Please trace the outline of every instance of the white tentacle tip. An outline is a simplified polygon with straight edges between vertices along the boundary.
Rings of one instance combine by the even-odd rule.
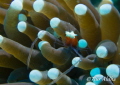
[[[34,82],[37,82],[41,80],[43,76],[41,72],[38,70],[32,70],[29,75],[30,80]]]
[[[110,65],[106,68],[106,72],[109,77],[112,78],[116,79],[117,78],[120,76],[120,69],[116,64],[112,64]]]
[[[26,30],[27,26],[26,22],[22,21],[20,22],[19,22],[17,26],[18,30],[18,31],[23,32]]]
[[[48,76],[50,79],[54,79],[58,78],[59,74],[59,70],[55,68],[51,68],[48,72]]]
[[[44,6],[44,0],[36,0],[33,4],[33,9],[37,12],[43,11],[42,10]]]
[[[108,54],[108,52],[107,48],[103,46],[99,46],[96,51],[97,56],[100,58],[106,58]]]
[[[0,45],[3,41],[3,37],[4,36],[0,35]]]
[[[100,7],[99,11],[101,15],[105,15],[110,13],[112,9],[112,8],[111,4],[104,4]]]
[[[41,39],[42,39],[47,32],[43,30],[42,30],[38,32],[38,38]]]
[[[83,4],[79,4],[75,6],[74,10],[77,15],[82,15],[86,14],[87,10],[87,6]]]
[[[80,58],[81,57],[75,57],[74,59],[73,57],[72,64],[73,65],[76,67],[78,67],[79,62],[81,61]]]
[[[14,0],[10,5],[11,8],[17,10],[22,10],[23,6],[21,1],[17,0]]]
[[[18,20],[21,21],[27,21],[27,19],[26,15],[22,14],[19,14],[18,16]]]
[[[53,17],[50,21],[50,26],[53,28],[57,28],[60,22],[60,19],[56,17],[54,19]]]
[[[41,51],[41,49],[44,44],[49,43],[46,41],[41,41],[38,43],[38,47]]]

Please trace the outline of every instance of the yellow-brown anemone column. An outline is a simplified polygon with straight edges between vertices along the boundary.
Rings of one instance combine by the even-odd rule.
[[[80,2],[77,0],[64,0],[70,9],[73,11],[75,6]]]
[[[99,24],[100,20],[100,17],[97,11],[91,3],[90,0],[64,0],[68,6],[72,11],[74,11],[74,7],[78,4],[84,4],[85,5],[91,10]]]
[[[0,67],[2,67],[14,69],[22,67],[25,67],[25,64],[24,64],[18,60],[13,56],[9,54],[3,50],[1,48],[0,53]]]
[[[115,64],[119,64],[120,66],[120,35],[117,43],[117,49],[118,49],[116,53],[116,55],[113,60],[112,62]]]
[[[38,38],[42,40],[42,41],[46,41],[50,43],[51,46],[59,46],[60,48],[60,45],[63,45],[61,41],[48,32],[43,30],[41,30],[40,32],[39,30],[38,37]]]
[[[37,37],[38,32],[42,29],[40,29],[24,21],[22,21],[18,23],[17,27],[19,31],[20,32],[21,32],[27,35],[28,37],[29,35],[29,37],[33,42]]]
[[[101,38],[100,30],[99,25],[93,14],[86,5],[82,4],[79,4],[75,6],[74,10],[77,15],[78,19],[78,22],[80,26],[81,37],[84,39],[88,42],[88,45],[93,51],[94,49],[99,42],[100,42]]]
[[[104,61],[108,62],[113,60],[115,58],[117,50],[118,50],[116,44],[113,42],[109,40],[104,40],[100,42],[97,46],[95,50],[96,51],[96,55],[100,58],[105,60]]]
[[[6,13],[6,9],[0,8],[0,23],[3,24]]]
[[[20,32],[27,35],[33,42],[33,44],[31,46],[34,44],[38,49],[38,44],[41,40],[37,38],[37,35],[38,33],[41,29],[34,26],[24,21],[20,21],[17,26],[17,27],[19,31]]]
[[[49,20],[46,16],[41,13],[39,13],[35,12],[33,8],[33,3],[35,2],[28,0],[21,0],[21,1],[23,5],[23,9],[27,10],[28,11],[31,18],[31,19],[36,27],[46,29],[49,25]]]
[[[10,5],[5,3],[0,3],[0,7],[6,9],[8,9]]]
[[[120,66],[120,49],[119,47],[114,58],[113,59],[112,63],[117,64],[119,64]]]
[[[101,6],[99,10],[101,18],[100,19],[100,24],[101,32],[102,40],[108,39],[112,41],[113,41],[116,45],[119,37],[120,31],[120,18],[119,13],[115,7],[110,4],[105,4]]]
[[[97,54],[91,54],[87,56],[85,57],[87,58],[77,57],[73,58],[72,63],[75,67],[77,67],[81,68],[85,70],[89,70],[94,68],[97,67],[104,67],[108,66],[108,62],[106,62],[106,61],[103,57],[103,59],[97,56],[99,54],[95,55]],[[106,51],[103,49],[99,49],[101,50],[99,51],[104,50],[101,52],[101,56],[102,54],[103,53],[103,56],[107,54],[106,52],[104,53],[103,51]],[[110,48],[108,51],[109,54],[106,56],[109,57],[111,50],[110,52]],[[115,54],[114,52],[113,54]],[[111,57],[111,56],[110,55],[110,57]],[[112,55],[112,57],[113,57],[113,56]]]
[[[23,5],[23,9],[27,10],[29,13],[29,17],[30,15],[31,19],[36,27],[46,29],[49,25],[49,20],[46,16],[41,13],[35,13],[37,12],[33,11],[34,9],[33,8],[33,3],[35,2],[28,0],[21,0],[21,1]]]
[[[46,59],[57,65],[63,65],[67,62],[73,57],[74,57],[67,48],[61,47],[57,49],[53,48],[49,43],[50,42],[45,41],[41,41],[38,45],[40,50],[41,50],[41,52]],[[51,55],[51,53],[52,53],[52,54]]]
[[[7,52],[11,54],[16,58],[25,64],[27,63],[28,56],[31,49],[24,46],[14,41],[9,39],[2,36],[0,36],[0,47]],[[31,54],[31,59],[29,63],[30,63],[29,66],[30,68],[34,69],[45,70],[51,67],[51,63],[46,60],[39,51],[35,50],[33,50]]]
[[[38,0],[34,2],[33,7],[36,12],[38,12],[42,13],[48,17],[50,19],[54,17],[57,17],[68,22],[69,22],[78,29],[79,27],[77,21],[68,13],[64,10],[57,6],[49,2],[47,2],[43,0]]]
[[[23,5],[23,9],[27,10],[28,11],[32,11],[33,9],[32,4],[33,6],[33,1],[29,0],[20,0]]]
[[[65,10],[64,9],[64,7],[59,4],[61,3],[58,3],[58,0],[46,0],[44,1],[49,2],[55,5],[61,9]]]
[[[98,12],[95,8],[90,1],[91,0],[79,0],[81,4],[85,4],[91,11],[94,15],[94,16],[98,22],[99,24],[100,22],[100,16]]]
[[[49,27],[49,20],[44,14],[33,11],[30,11],[29,14],[34,25],[39,28],[45,30],[46,30],[47,27]]]
[[[74,17],[73,11],[71,10],[63,0],[46,0],[46,1],[51,3],[57,6],[57,8],[58,6],[60,10],[61,8],[66,14],[67,12],[70,16]]]
[[[86,58],[82,58],[78,57],[73,58],[72,63],[75,67],[77,67],[81,68],[85,70],[89,70],[93,68],[98,67],[100,62],[96,61],[97,57],[95,54],[90,54],[92,55],[88,55]]]
[[[66,1],[61,0],[57,0],[64,8],[65,10],[73,16],[74,16],[74,15],[73,11],[69,8],[65,2]]]
[[[24,34],[19,32],[17,29],[18,20],[18,16],[21,11],[23,6],[22,7],[22,3],[18,0],[14,0],[11,4],[8,10],[7,9],[7,13],[5,17],[4,24],[4,29],[6,33],[6,34],[9,38],[22,44],[22,45],[29,46],[30,46],[31,42],[30,44],[31,40],[30,41],[29,37]]]
[[[0,3],[5,3],[9,4],[14,0],[0,0]]]

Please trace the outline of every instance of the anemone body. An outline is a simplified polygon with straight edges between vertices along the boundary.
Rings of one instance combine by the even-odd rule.
[[[90,0],[0,0],[0,73],[0,84],[5,85],[17,85],[96,85],[120,85],[120,72],[119,68],[120,60],[119,62],[120,56],[120,23],[120,15],[118,11],[114,6],[113,0],[103,0],[96,8],[91,4]],[[112,77],[117,80],[101,81],[107,76]],[[86,80],[91,77],[100,78],[100,80]],[[6,75],[1,74],[6,72]],[[5,82],[7,84],[1,84]],[[8,71],[5,70],[8,69]]]

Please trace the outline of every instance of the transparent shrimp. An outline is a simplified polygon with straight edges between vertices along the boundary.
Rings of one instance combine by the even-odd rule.
[[[81,59],[78,61],[68,69],[61,74],[58,78],[54,80],[49,84],[47,85],[51,85],[57,82],[62,76],[67,74],[68,73],[74,68],[77,63],[81,61]]]
[[[78,52],[75,48],[72,47],[73,51],[80,57],[82,58],[84,57],[80,54]]]
[[[77,62],[64,72],[61,74],[63,75],[60,75],[57,79],[53,80],[50,84],[47,85],[51,85],[55,83],[64,75],[70,72],[79,61],[77,61]],[[81,61],[81,57],[82,58],[84,57],[80,54],[78,52],[74,47],[70,46],[70,47],[80,58],[80,62]]]

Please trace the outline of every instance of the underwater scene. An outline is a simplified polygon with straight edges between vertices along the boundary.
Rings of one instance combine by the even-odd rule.
[[[120,85],[120,0],[0,0],[0,85]]]

